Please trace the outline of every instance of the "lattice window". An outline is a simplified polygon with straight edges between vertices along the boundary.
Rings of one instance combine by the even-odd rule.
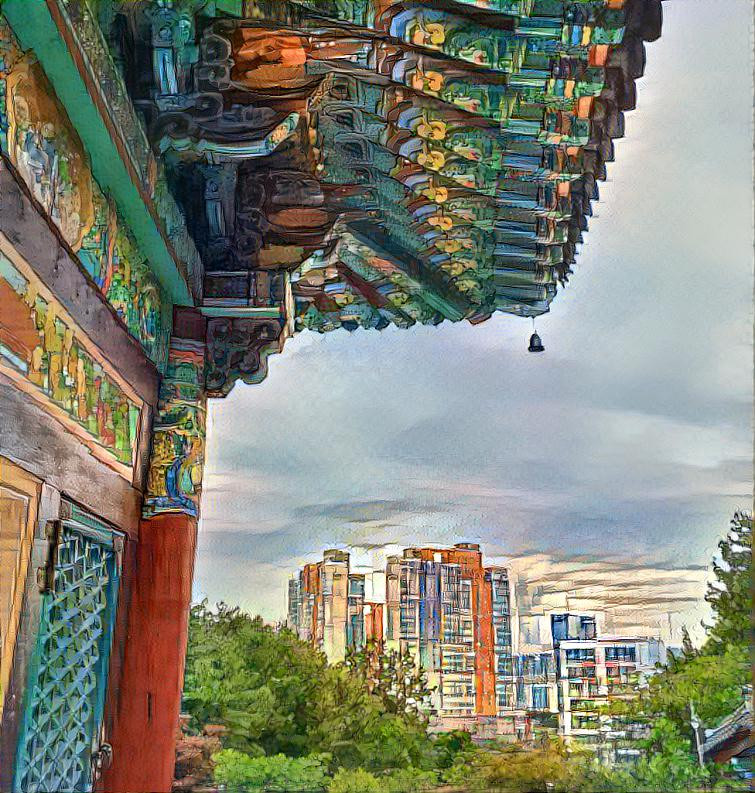
[[[112,546],[64,523],[61,532],[56,560],[53,591],[44,595],[38,636],[30,671],[16,765],[15,790],[30,793],[34,791],[87,791],[91,790],[91,753],[99,730],[104,700],[118,577],[116,554]]]

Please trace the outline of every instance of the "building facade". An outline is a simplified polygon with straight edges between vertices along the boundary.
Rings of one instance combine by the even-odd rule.
[[[559,731],[568,740],[573,740],[599,750],[613,757],[617,755],[627,758],[628,748],[624,745],[635,727],[630,724],[622,724],[620,720],[601,712],[614,701],[635,697],[637,688],[655,671],[658,664],[665,663],[665,650],[658,640],[632,636],[622,637],[603,636],[585,640],[567,639],[558,642],[555,649],[559,691]]]
[[[365,574],[350,573],[348,552],[335,549],[325,551],[322,561],[307,565],[295,576],[290,579],[288,587],[287,625],[305,641],[309,641],[323,652],[332,664],[345,660],[347,649],[361,650],[367,642],[382,642],[382,609],[378,605],[365,601]]]
[[[607,760],[631,760],[636,750],[630,749],[631,739],[636,738],[638,726],[609,715],[606,711],[613,701],[635,697],[637,691],[666,659],[666,648],[657,638],[611,635],[602,630],[602,614],[555,612],[542,616],[540,637],[543,642],[539,652],[530,652],[517,656],[520,704],[527,710],[533,725],[556,731],[568,742],[578,742],[595,750]],[[547,639],[543,635],[542,625],[550,625]]]
[[[648,637],[607,635],[601,629],[601,615],[557,612],[542,615],[538,629],[539,647],[523,646],[511,575],[505,566],[484,566],[480,547],[464,542],[451,548],[407,548],[401,556],[389,556],[385,569],[385,603],[365,603],[365,573],[350,573],[348,552],[326,551],[322,562],[307,565],[289,581],[288,626],[302,638],[322,650],[331,663],[343,661],[348,649],[359,650],[369,645],[375,652],[408,652],[423,671],[432,694],[432,727],[439,730],[465,729],[481,737],[505,736],[522,741],[543,730],[596,749],[609,760],[631,759],[629,745],[635,726],[605,714],[606,707],[617,700],[631,698],[667,657],[662,642]],[[320,582],[333,581],[332,564],[338,564],[339,585]],[[338,592],[336,605],[331,605],[325,592]],[[319,628],[320,614],[330,615]]]
[[[268,359],[296,332],[485,320],[498,310],[530,318],[544,313],[569,275],[595,198],[644,66],[643,42],[660,35],[660,0],[506,0],[419,4],[394,0],[141,0],[3,0],[0,9],[0,592],[1,700],[0,789],[18,791],[168,791],[171,784],[201,492],[207,399],[225,397],[239,380],[252,385],[266,377]],[[492,588],[467,552],[452,551],[434,614],[448,619],[443,627],[418,612],[402,638],[401,613],[349,581],[337,554],[309,572],[293,603],[316,640],[336,656],[371,635],[415,644],[446,680],[444,700],[461,714],[471,703],[494,719],[502,683],[495,675],[497,655],[506,654],[491,632]],[[484,637],[483,660],[469,662],[470,618],[472,642]],[[429,566],[416,580],[436,582]]]
[[[516,728],[524,729],[524,712],[517,712],[515,697],[511,595],[507,570],[502,567],[484,567],[479,545],[461,543],[451,548],[407,548],[401,556],[388,557],[385,572],[385,603],[364,602],[365,574],[346,572],[348,586],[344,588],[343,603],[349,616],[345,624],[333,624],[333,637],[340,633],[336,640],[328,639],[316,630],[317,601],[311,609],[303,604],[309,590],[318,590],[319,584],[311,585],[311,569],[324,570],[329,558],[338,553],[348,566],[348,553],[326,551],[322,562],[306,566],[289,583],[289,626],[322,650],[331,663],[343,660],[347,646],[359,651],[367,643],[377,644],[380,650],[409,653],[423,670],[432,693],[433,725],[439,729],[466,728],[485,734],[514,733]]]

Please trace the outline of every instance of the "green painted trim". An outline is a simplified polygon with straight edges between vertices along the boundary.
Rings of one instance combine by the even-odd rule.
[[[202,315],[210,317],[262,318],[268,318],[277,319],[281,318],[281,312],[280,307],[245,307],[201,306],[200,308]]]
[[[221,13],[232,16],[239,17],[243,17],[243,0],[215,0],[215,7],[213,15],[218,15]]]
[[[2,12],[23,48],[33,50],[83,143],[90,158],[92,171],[101,188],[112,196],[165,292],[175,304],[189,306],[195,305],[189,287],[146,205],[139,189],[134,183],[100,113],[91,97],[73,58],[59,32],[45,0],[3,0]]]

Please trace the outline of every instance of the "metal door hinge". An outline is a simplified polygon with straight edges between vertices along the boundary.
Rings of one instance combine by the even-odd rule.
[[[53,592],[55,587],[55,569],[57,562],[58,550],[62,533],[63,524],[61,520],[48,520],[45,525],[44,533],[48,543],[46,559],[45,564],[37,568],[36,573],[36,581],[39,589],[42,594]]]
[[[101,777],[103,773],[111,767],[113,758],[113,748],[111,744],[104,742],[92,753],[91,760],[93,782],[97,782]]]

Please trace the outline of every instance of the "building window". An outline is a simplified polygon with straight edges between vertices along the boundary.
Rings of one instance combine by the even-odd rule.
[[[498,675],[507,676],[513,676],[512,659],[509,657],[502,655],[497,655],[497,671]]]
[[[625,661],[634,663],[636,659],[635,647],[627,646],[618,646],[614,647],[605,647],[605,658],[607,662],[612,661]]]
[[[575,648],[566,650],[566,658],[567,662],[595,663],[595,656],[594,649]]]
[[[552,634],[554,642],[558,642],[566,640],[568,637],[568,615],[553,615],[551,619]]]
[[[548,707],[548,694],[546,686],[533,686],[533,709],[538,710],[546,710]]]
[[[596,626],[596,622],[594,617],[581,617],[580,635],[579,638],[583,640],[591,640],[596,638],[597,633]]]
[[[31,553],[41,483],[5,458],[0,457],[0,676],[0,691],[6,692],[8,687],[26,577]],[[0,714],[4,703],[0,698]]]

